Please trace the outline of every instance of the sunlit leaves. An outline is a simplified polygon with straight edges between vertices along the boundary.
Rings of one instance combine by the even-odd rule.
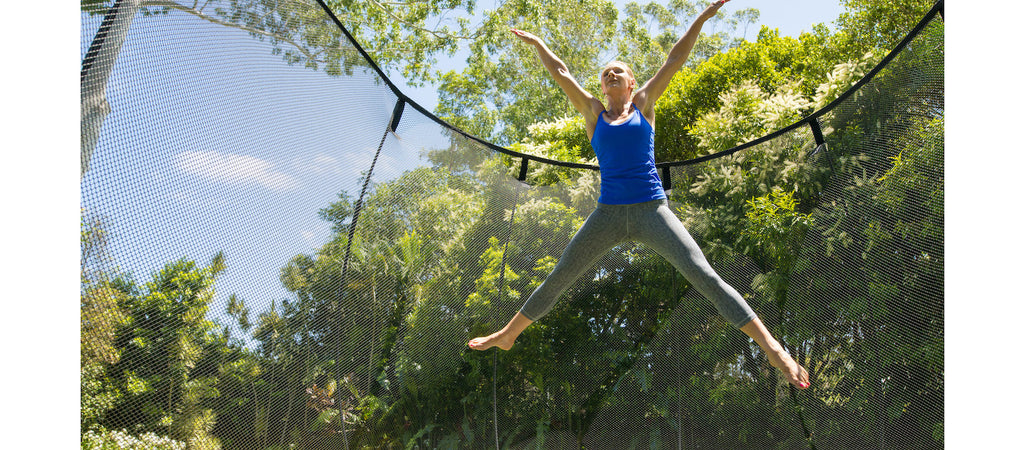
[[[476,0],[437,0],[396,2],[373,0],[365,1],[335,0],[326,2],[365,50],[369,51],[376,63],[387,70],[394,69],[412,84],[418,85],[433,79],[438,54],[451,56],[463,45],[480,37],[480,31],[470,18],[476,13]]]
[[[626,4],[622,17],[612,3],[604,0],[542,2],[519,0],[504,3],[495,10],[485,13],[489,19],[479,29],[478,38],[469,45],[470,54],[462,71],[451,71],[441,75],[439,114],[474,134],[501,144],[509,144],[525,137],[529,124],[557,120],[578,115],[559,88],[539,64],[534,49],[513,39],[508,32],[509,27],[523,28],[538,34],[563,61],[582,86],[600,98],[596,74],[605,63],[612,60],[628,61],[641,82],[651,77],[664,62],[669,51],[700,11],[696,2],[674,1],[665,5],[655,2]],[[722,12],[708,23],[709,33],[697,41],[691,60],[694,64],[738,43],[731,33],[736,33],[739,25],[746,25],[758,17],[755,12],[745,10],[729,16]]]
[[[185,258],[166,264],[135,296],[137,289],[126,289],[131,294],[124,302],[132,320],[127,326],[118,329],[118,338],[121,343],[121,358],[112,368],[116,377],[114,381],[127,394],[112,414],[120,417],[146,412],[146,428],[153,430],[164,430],[183,440],[216,448],[218,442],[209,435],[214,423],[215,412],[201,405],[202,400],[218,396],[213,378],[193,376],[206,346],[212,339],[213,324],[206,316],[213,294],[214,279],[226,268],[223,253],[217,253],[208,267],[200,267],[194,262]]]
[[[858,47],[863,52],[874,48],[885,49],[893,48],[903,37],[907,35],[936,2],[932,0],[915,0],[886,3],[869,0],[841,0],[840,3],[845,10],[836,21],[847,39],[847,45]]]
[[[750,239],[751,250],[762,254],[772,262],[770,268],[789,274],[799,254],[805,232],[813,225],[814,221],[811,215],[797,211],[798,203],[791,192],[787,192],[776,186],[771,192],[747,201],[747,218],[749,223],[743,234]]]

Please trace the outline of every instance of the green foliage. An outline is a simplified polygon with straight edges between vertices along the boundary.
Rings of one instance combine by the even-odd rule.
[[[120,393],[113,385],[112,380],[108,377],[104,366],[99,364],[85,364],[81,369],[81,428],[85,430],[92,429],[103,420],[105,413],[115,407],[121,397]]]
[[[677,0],[661,3],[650,1],[644,5],[632,1],[624,6],[623,15],[618,26],[618,37],[615,48],[617,54],[609,58],[630,62],[636,76],[643,80],[650,79],[665,61],[671,48],[685,32],[687,27],[706,5],[700,2]],[[760,14],[756,8],[730,11],[724,9],[708,22],[707,29],[713,33],[703,33],[692,50],[687,65],[694,68],[715,54],[738,45],[744,40],[744,36],[735,36],[738,27],[744,27],[742,31],[746,34],[747,26],[756,22]],[[652,30],[659,31],[655,36],[651,34]]]
[[[179,441],[150,432],[134,436],[123,430],[87,430],[82,434],[81,450],[184,450],[188,448],[185,442]]]
[[[930,386],[919,394],[936,402],[942,393],[941,334],[938,327],[943,320],[934,315],[913,328],[922,334],[900,334],[882,324],[914,315],[909,308],[926,311],[937,302],[935,293],[918,290],[943,284],[936,270],[942,266],[942,206],[942,171],[942,118],[920,122],[917,117],[932,117],[943,109],[915,99],[916,95],[928,95],[933,86],[886,88],[915,72],[933,70],[930,66],[914,66],[915,58],[905,59],[874,81],[879,87],[852,97],[856,104],[842,109],[826,121],[827,131],[844,130],[829,136],[831,166],[810,163],[806,156],[813,147],[807,132],[793,133],[709,166],[695,175],[681,212],[688,227],[703,236],[706,253],[715,260],[736,252],[751,256],[762,273],[754,277],[752,304],[782,340],[797,349],[797,359],[820,363],[813,371],[821,391],[834,393],[828,404],[869,420],[896,423],[913,414],[917,421],[918,438],[892,436],[879,429],[863,431],[868,440],[892,439],[910,447],[929,447],[939,415],[915,408],[926,401],[905,396],[909,385]],[[711,152],[778,128],[766,113],[771,95],[752,82],[742,82],[720,97],[721,107],[695,121],[691,129],[700,146]],[[807,105],[824,106],[866,72],[874,57],[870,55],[837,64],[823,81],[784,89],[790,100],[776,103],[805,106],[777,109],[775,116],[786,120],[798,116]],[[828,178],[850,183],[841,203],[819,205],[819,196]],[[898,148],[887,169],[855,148]],[[890,114],[888,108],[897,103],[916,106],[916,114]],[[807,239],[820,240],[825,254],[808,255]],[[810,298],[831,299],[825,309],[810,302]],[[830,442],[831,433],[823,427],[817,442]],[[831,262],[827,267],[810,267],[808,260]],[[929,40],[938,38],[929,32],[919,45],[929,47]],[[851,273],[852,267],[865,267],[866,273]],[[814,96],[800,95],[814,85]],[[916,355],[914,363],[897,355]],[[884,218],[860,222],[863,216]],[[932,213],[923,217],[922,206]],[[838,318],[829,311],[843,311]]]
[[[692,133],[698,137],[699,145],[711,153],[731,148],[739,144],[753,140],[772,130],[778,129],[794,123],[808,110],[809,102],[798,92],[798,86],[790,85],[783,86],[771,96],[763,92],[757,85],[750,81],[744,81],[734,90],[720,95],[721,107],[719,111],[708,114],[698,119],[692,128]]]
[[[747,201],[748,210],[746,215],[749,222],[749,227],[743,231],[750,240],[751,246],[749,251],[754,251],[764,255],[755,259],[772,261],[768,266],[789,274],[801,246],[805,233],[812,225],[814,221],[810,214],[803,214],[797,211],[797,202],[792,193],[783,191],[780,187],[774,187],[770,193]]]
[[[807,156],[814,144],[808,129],[802,129],[756,147],[706,165],[693,178],[681,212],[686,225],[705,237],[706,245],[705,252],[717,257],[724,251],[734,251],[752,256],[763,272],[774,270],[777,251],[764,252],[766,242],[775,242],[787,233],[762,236],[766,231],[749,229],[754,218],[744,206],[772,204],[772,192],[777,189],[790,192],[789,197],[797,204],[814,205],[828,174],[828,167],[808,163]],[[795,82],[784,86],[772,95],[766,94],[753,82],[743,81],[734,90],[721,95],[722,103],[718,110],[707,113],[698,119],[692,129],[703,152],[711,153],[761,135],[802,115],[815,100],[803,97]],[[810,209],[806,206],[802,214]]]
[[[466,300],[466,308],[486,308],[491,306],[491,299],[499,295],[508,296],[508,300],[519,299],[520,293],[512,290],[504,291],[504,284],[498,283],[506,281],[514,282],[520,278],[507,264],[503,265],[504,248],[496,236],[489,239],[489,247],[481,256],[481,261],[485,266],[484,274],[476,280],[477,290],[469,295]]]
[[[747,217],[749,224],[743,232],[742,242],[746,245],[745,252],[762,266],[765,273],[757,275],[751,284],[755,291],[773,299],[780,311],[784,310],[789,296],[791,276],[799,259],[806,233],[815,222],[810,214],[803,214],[797,211],[797,203],[792,193],[783,191],[780,187],[774,187],[771,193],[747,201]]]
[[[225,268],[223,254],[217,253],[208,267],[200,268],[192,261],[182,259],[168,264],[140,289],[129,281],[121,281],[120,293],[123,297],[124,307],[131,319],[118,328],[116,342],[121,358],[108,369],[109,377],[104,383],[108,389],[120,392],[115,406],[106,413],[103,422],[115,427],[166,433],[193,446],[219,448],[218,440],[210,435],[215,422],[215,412],[203,404],[204,400],[218,397],[216,378],[200,374],[197,370],[207,344],[211,342],[214,325],[206,317],[209,304],[213,297],[213,281]]]
[[[845,358],[868,363],[845,366],[834,362],[822,366],[820,372],[846,410],[881,424],[901,424],[916,432],[900,436],[887,433],[884,426],[863,432],[872,439],[910,448],[930,448],[943,438],[931,431],[942,426],[942,410],[926,407],[926,403],[943,404],[943,317],[940,311],[944,260],[942,199],[944,188],[942,162],[943,149],[942,116],[933,119],[915,118],[907,132],[888,143],[897,155],[885,161],[865,161],[856,171],[843,204],[825,205],[817,221],[823,224],[822,236],[830,240],[847,229],[845,239],[822,254],[813,255],[822,267],[816,270],[826,272],[853,265],[860,270],[833,281],[830,285],[814,283],[808,295],[833,299],[828,307],[838,312],[836,317],[822,320],[837,321],[859,331],[845,348]],[[887,326],[895,321],[902,322],[902,327]]]
[[[817,86],[814,102],[814,109],[818,110],[828,105],[845,92],[865,75],[871,68],[875,61],[875,56],[872,52],[868,52],[858,60],[850,61],[839,64],[834,67],[833,71],[828,74],[826,80]]]
[[[924,15],[934,6],[936,0],[913,0],[897,2],[876,2],[869,0],[841,0],[840,3],[846,10],[837,18],[836,23],[841,32],[842,39],[836,45],[853,47],[858,54],[878,49],[890,50],[913,29]]]
[[[523,153],[561,161],[596,164],[595,154],[587,138],[582,116],[577,115],[552,121],[536,123],[528,127],[528,135],[520,142],[511,145],[510,149]],[[527,181],[533,184],[546,185],[555,184],[563,180],[573,180],[582,175],[580,171],[546,164],[532,164],[529,168]]]
[[[212,24],[245,31],[255,39],[268,42],[273,46],[272,53],[281,57],[287,64],[300,66],[312,70],[321,70],[332,75],[352,75],[358,67],[369,67],[367,63],[358,53],[353,51],[346,37],[333,21],[325,20],[317,9],[319,5],[310,5],[310,9],[296,8],[281,8],[277,1],[258,0],[247,2],[230,2],[229,8],[218,2],[141,2],[138,14],[147,20],[165,20],[172,11],[176,14],[185,14],[207,21]],[[105,14],[110,7],[116,3],[112,0],[82,0],[82,10],[90,14]],[[385,18],[380,15],[373,15],[373,19],[380,26]],[[385,59],[385,63],[394,62]]]
[[[453,56],[462,44],[480,39],[492,18],[486,17],[483,24],[473,25],[471,18],[477,13],[476,0],[434,0],[407,2],[334,0],[326,2],[365,50],[372,54],[376,63],[387,70],[399,70],[403,77],[415,85],[432,80],[433,69],[437,62],[437,55]]]
[[[121,350],[115,345],[118,331],[130,322],[130,317],[125,310],[127,296],[117,288],[112,280],[113,270],[109,268],[109,257],[106,252],[107,233],[100,218],[87,218],[83,210],[80,228],[81,258],[81,298],[80,302],[81,320],[80,336],[81,364],[81,425],[83,430],[95,427],[103,420],[104,415],[116,405],[122,395],[108,377],[108,368],[120,360]]]
[[[617,10],[610,0],[567,0],[553,1],[515,0],[506,2],[486,14],[486,25],[469,47],[471,56],[461,73],[450,72],[440,76],[438,115],[470,133],[501,144],[514,142],[524,135],[529,124],[569,116],[573,109],[557,84],[546,75],[533,47],[523,45],[508,32],[509,28],[521,28],[538,32],[554,52],[559,55],[573,73],[578,75],[597,74],[601,64],[600,56],[608,45],[603,36],[612,35],[616,29]]]
[[[770,96],[780,103],[775,109],[788,109],[792,116],[776,115],[773,125],[784,122],[805,111],[806,105],[791,105],[788,101],[799,96],[808,97],[825,77],[827,72],[837,61],[823,58],[821,47],[825,39],[826,29],[817,28],[815,34],[806,33],[799,38],[781,37],[778,31],[763,27],[755,42],[745,42],[725,52],[717,54],[695,68],[685,68],[676,75],[656,107],[658,130],[656,137],[656,159],[662,161],[688,159],[701,155],[701,146],[712,152],[730,149],[728,142],[714,142],[714,148],[698,141],[699,127],[707,128],[709,124],[702,124],[700,118],[723,107],[725,101],[749,102],[760,96]],[[753,137],[751,129],[743,127],[731,138],[735,145]],[[744,84],[749,86],[747,94],[737,94],[736,87]],[[766,114],[773,110],[768,104]],[[738,111],[737,117],[743,117],[743,112]]]
[[[500,144],[511,144],[526,137],[530,124],[555,121],[577,115],[565,95],[540,64],[533,48],[523,45],[508,32],[509,28],[521,28],[537,33],[563,61],[582,86],[600,97],[598,71],[610,60],[623,60],[631,63],[639,80],[649,79],[663,63],[670,48],[685,32],[684,26],[701,12],[697,3],[686,1],[673,1],[665,5],[653,2],[643,5],[631,3],[626,6],[624,17],[620,17],[612,2],[605,0],[569,0],[551,1],[517,0],[503,3],[495,10],[485,13],[486,18],[470,46],[465,68],[460,72],[451,71],[440,75],[438,114],[463,130]],[[738,43],[732,35],[739,25],[754,22],[757,12],[746,10],[729,17],[721,13],[711,21],[718,33],[703,36],[695,46],[693,63]],[[651,28],[660,30],[659,34],[651,35]]]

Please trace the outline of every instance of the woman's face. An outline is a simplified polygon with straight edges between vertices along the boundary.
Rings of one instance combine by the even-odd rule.
[[[626,89],[631,90],[635,87],[636,82],[631,70],[623,63],[617,61],[608,64],[601,72],[601,85],[603,93],[608,95],[610,90]]]

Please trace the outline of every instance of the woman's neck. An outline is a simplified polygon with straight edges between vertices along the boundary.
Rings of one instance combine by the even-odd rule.
[[[629,112],[632,102],[632,96],[628,95],[623,97],[607,97],[607,105],[606,110],[609,115],[614,117],[623,115]]]

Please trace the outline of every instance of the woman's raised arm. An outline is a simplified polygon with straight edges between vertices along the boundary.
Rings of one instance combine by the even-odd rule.
[[[540,38],[533,34],[522,30],[512,29],[512,33],[525,42],[535,47],[542,63],[567,96],[577,111],[584,116],[585,120],[591,129],[604,108],[601,102],[581,87],[576,80],[570,73],[565,63],[554,54]]]
[[[654,76],[645,83],[634,95],[634,101],[643,113],[653,112],[655,103],[660,96],[664,93],[675,73],[682,68],[698,38],[704,22],[715,16],[720,7],[730,0],[717,0],[709,6],[696,18],[687,31],[674,45],[670,51],[667,60]]]

